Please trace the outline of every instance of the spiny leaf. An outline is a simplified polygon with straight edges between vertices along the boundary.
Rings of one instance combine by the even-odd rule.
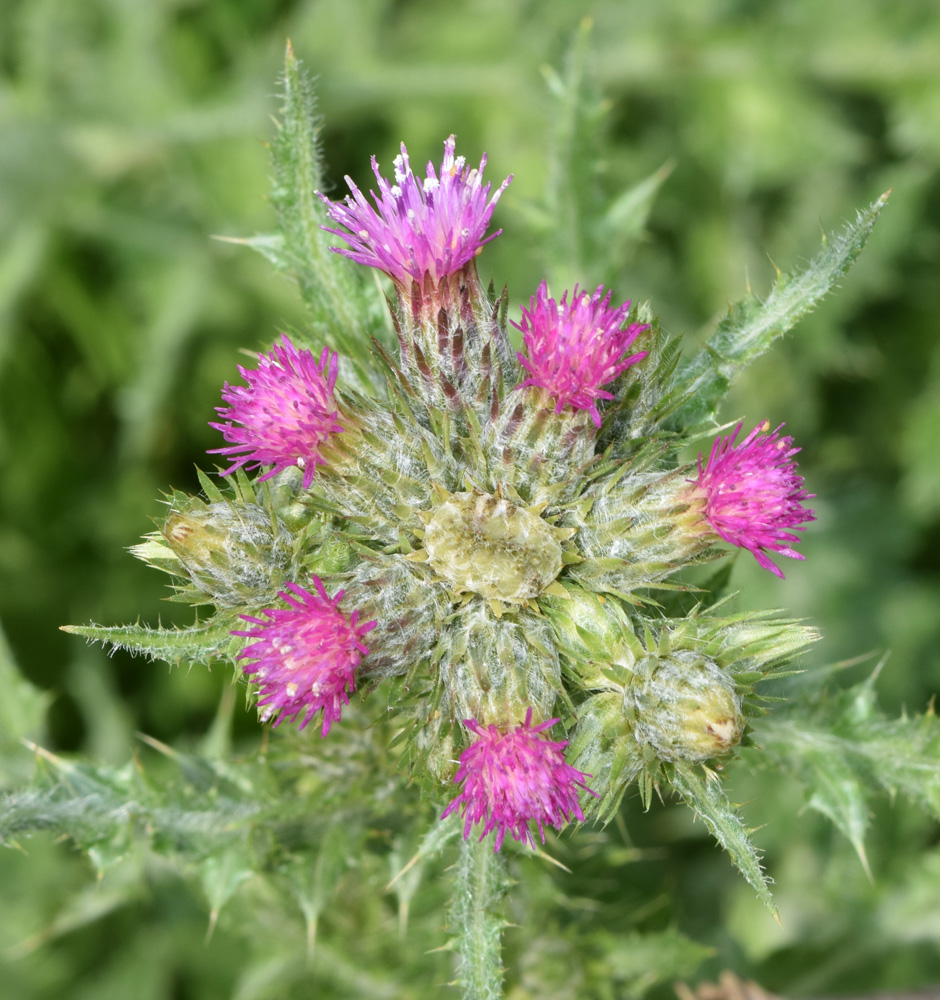
[[[602,206],[595,177],[589,165],[597,163],[597,127],[604,115],[605,108],[590,73],[590,19],[584,19],[576,33],[567,57],[563,76],[550,69],[543,70],[550,91],[556,102],[553,117],[553,130],[546,198],[546,218],[553,220],[546,238],[545,250],[551,283],[561,288],[570,286],[569,277],[591,272],[587,261],[591,255],[591,227]]]
[[[787,332],[825,296],[847,272],[865,245],[890,193],[886,192],[866,210],[858,212],[856,220],[840,233],[824,239],[822,249],[804,271],[794,274],[780,273],[770,295],[762,302],[752,294],[734,305],[709,339],[703,349],[680,370],[679,381],[691,396],[672,421],[677,424],[696,425],[712,417],[730,385],[742,369],[767,350],[775,339]]]
[[[687,764],[675,764],[672,782],[674,786],[686,800],[698,817],[704,821],[721,846],[729,853],[733,862],[767,907],[776,915],[776,909],[769,886],[771,881],[765,874],[760,862],[760,856],[751,841],[748,832],[735,808],[726,795],[717,776],[711,773],[704,777],[702,770]]]
[[[3,693],[0,699],[0,744],[10,744],[22,738],[35,734],[43,719],[49,700],[49,696],[31,684],[19,671],[2,627],[0,627],[0,689]]]
[[[814,704],[762,720],[755,728],[755,741],[763,748],[762,760],[795,775],[804,786],[809,806],[826,815],[848,838],[864,860],[863,839],[868,823],[870,800],[878,787],[892,795],[901,794],[940,820],[940,725],[932,708],[922,716],[890,719],[878,709],[874,691],[876,672],[869,679],[840,693],[820,695]]]
[[[108,644],[113,650],[121,649],[134,653],[140,653],[151,659],[161,659],[175,665],[184,662],[207,662],[217,657],[230,657],[239,641],[231,635],[232,622],[227,620],[221,623],[211,622],[186,628],[156,628],[140,624],[110,627],[93,624],[85,626],[60,626],[63,631],[82,636],[91,641],[98,641]]]
[[[220,911],[241,885],[255,874],[257,862],[245,841],[236,841],[223,849],[209,855],[198,867],[198,874],[210,908],[210,920],[207,935],[207,940],[212,936]]]
[[[168,855],[181,851],[198,858],[235,837],[260,814],[277,812],[277,806],[246,794],[220,774],[210,787],[194,788],[189,781],[179,783],[176,770],[171,781],[164,783],[147,779],[134,762],[115,768],[62,757],[32,744],[40,766],[33,787],[0,798],[0,843],[10,843],[18,836],[47,828],[69,835],[84,851],[98,851],[96,861],[104,866],[120,858],[134,834],[145,831],[151,842]]]
[[[631,240],[636,240],[641,236],[654,200],[662,184],[669,176],[674,168],[674,163],[670,161],[666,163],[652,174],[622,192],[610,205],[604,215],[600,229],[600,236],[605,237],[615,245],[622,246]]]
[[[624,987],[626,998],[640,998],[656,983],[673,981],[678,977],[690,977],[695,973],[700,964],[714,953],[714,949],[693,941],[674,928],[651,933],[603,934],[596,939],[603,951],[606,966],[611,977]]]
[[[282,80],[282,107],[271,149],[274,172],[271,200],[278,213],[281,237],[257,237],[247,242],[296,279],[317,331],[343,353],[345,361],[356,368],[364,387],[381,391],[382,379],[359,359],[366,357],[373,333],[385,330],[384,324],[369,322],[374,318],[358,272],[331,251],[331,237],[319,227],[328,220],[318,194],[324,186],[320,139],[322,123],[317,111],[313,84],[288,43]]]

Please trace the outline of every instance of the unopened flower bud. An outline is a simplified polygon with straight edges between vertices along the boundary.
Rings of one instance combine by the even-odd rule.
[[[162,527],[161,534],[196,587],[220,606],[240,607],[272,597],[283,583],[290,564],[292,542],[290,532],[264,508],[253,503],[233,504],[222,501],[207,504],[194,498],[181,510],[173,510]]]
[[[629,681],[636,659],[644,654],[643,647],[635,635],[626,614],[617,600],[569,584],[566,588],[567,598],[554,598],[544,603],[544,610],[553,626],[556,640],[587,688],[593,690],[620,688]]]
[[[741,701],[730,676],[712,661],[693,651],[678,650],[663,658],[652,656],[638,666],[646,674],[627,690],[624,700],[625,713],[632,720],[635,737],[640,743],[650,746],[662,760],[700,762],[729,753],[740,741],[745,726]]]
[[[560,665],[551,640],[551,630],[547,623],[531,617],[524,624],[496,618],[481,603],[475,609],[466,611],[459,626],[454,626],[442,637],[440,669],[452,718],[456,724],[470,717],[485,725],[492,724],[505,728],[520,724],[533,707],[542,719],[549,714],[561,685]]]

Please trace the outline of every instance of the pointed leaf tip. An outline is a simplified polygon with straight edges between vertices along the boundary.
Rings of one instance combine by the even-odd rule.
[[[679,384],[687,395],[687,399],[672,422],[695,425],[714,416],[719,404],[737,375],[756,358],[765,353],[776,339],[786,333],[833,289],[854,263],[864,247],[890,193],[890,189],[867,208],[858,212],[854,221],[832,234],[823,234],[822,248],[801,272],[779,274],[768,296],[762,302],[751,294],[734,305],[699,352],[685,363],[679,375]]]

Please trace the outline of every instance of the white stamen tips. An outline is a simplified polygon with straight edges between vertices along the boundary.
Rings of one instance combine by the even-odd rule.
[[[389,176],[382,176],[377,159],[372,157],[372,168],[378,182],[378,192],[371,192],[373,204],[347,179],[353,197],[347,197],[345,207],[327,201],[329,217],[347,230],[348,234],[336,232],[349,243],[349,248],[333,248],[360,264],[381,269],[398,283],[421,280],[429,273],[436,279],[455,273],[479,254],[481,248],[499,233],[486,235],[496,201],[508,182],[508,178],[490,198],[490,183],[484,184],[481,175],[487,157],[482,158],[478,167],[470,168],[464,156],[455,156],[455,138],[451,136],[444,142],[444,154],[439,166],[429,160],[423,177],[415,176],[403,144]]]

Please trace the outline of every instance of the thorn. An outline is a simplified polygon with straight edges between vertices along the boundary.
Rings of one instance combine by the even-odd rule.
[[[854,845],[860,861],[868,879],[870,884],[874,885],[874,880],[873,875],[864,846],[863,842],[859,842]]]
[[[65,763],[63,759],[52,752],[35,743],[24,738],[20,742],[39,757],[46,760],[55,765],[61,765]]]
[[[536,848],[534,852],[536,856],[537,856],[564,871],[570,875],[572,870],[558,860],[554,858],[541,848]]]
[[[213,936],[219,913],[218,908],[213,908],[210,913],[209,921],[204,941],[204,946],[209,944]]]
[[[890,656],[890,649],[882,655],[871,674],[866,682],[867,686],[873,687]]]
[[[317,918],[315,916],[307,922],[306,945],[306,958],[308,967],[311,965],[315,950],[317,931]]]
[[[772,914],[773,918],[782,930],[783,926],[782,921],[779,914],[779,911],[775,909]]]
[[[412,868],[419,860],[421,856],[420,849],[401,869],[384,888],[386,892],[391,891],[396,882]]]
[[[242,245],[249,245],[251,241],[249,238],[239,237],[231,237],[214,234],[210,234],[209,238],[216,241]]]
[[[139,731],[134,734],[142,741],[165,756],[172,758],[176,758],[179,754],[173,748],[159,740]]]

